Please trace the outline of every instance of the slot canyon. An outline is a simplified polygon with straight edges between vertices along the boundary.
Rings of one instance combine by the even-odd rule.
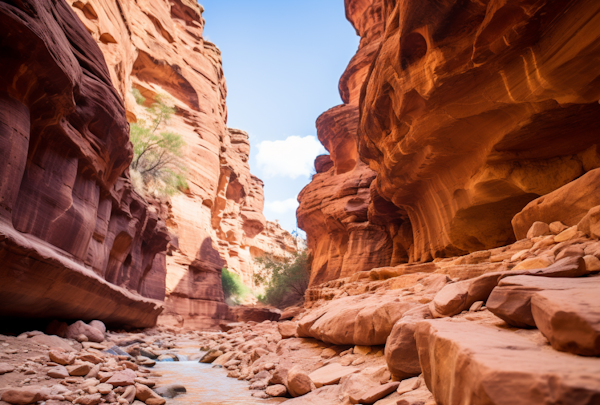
[[[397,405],[600,405],[600,1],[591,0],[336,0],[360,42],[338,83],[340,103],[316,117],[316,136],[327,152],[314,158],[314,169],[297,198],[296,222],[307,238],[266,217],[266,182],[251,173],[251,133],[228,127],[227,85],[222,52],[205,34],[205,8],[195,0],[0,0],[0,405],[178,405],[182,404]],[[138,169],[142,158],[169,156],[168,165],[186,179],[171,193],[156,191],[168,181]],[[276,305],[265,298],[283,276],[289,280]],[[253,292],[232,300],[228,279]]]

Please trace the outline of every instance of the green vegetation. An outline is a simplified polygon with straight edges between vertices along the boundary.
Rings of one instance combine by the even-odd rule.
[[[296,303],[304,298],[304,293],[308,287],[310,275],[310,258],[306,250],[304,250],[283,261],[279,261],[268,255],[255,259],[262,269],[261,271],[254,274],[254,284],[266,286],[264,295],[258,297],[262,303],[278,307],[283,308]]]
[[[226,300],[229,305],[239,305],[248,295],[252,294],[252,290],[243,283],[239,275],[224,268],[222,270],[222,285],[224,294]]]
[[[185,170],[181,158],[185,144],[180,134],[162,130],[167,124],[175,109],[167,104],[165,96],[159,94],[154,97],[154,101],[146,110],[147,120],[139,119],[137,123],[131,123],[130,138],[134,148],[134,157],[130,167],[131,175],[134,185],[138,191],[150,192],[159,195],[172,195],[179,191],[189,188],[186,181]],[[137,89],[133,89],[132,93],[138,104],[142,105],[147,101]]]

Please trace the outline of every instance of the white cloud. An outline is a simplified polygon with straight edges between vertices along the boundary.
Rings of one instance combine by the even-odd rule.
[[[294,212],[298,208],[299,204],[296,198],[291,198],[281,201],[265,202],[266,209],[271,211],[277,214],[283,215],[289,212]]]
[[[302,137],[296,136],[290,136],[284,140],[268,141],[264,141],[258,144],[257,164],[262,171],[263,177],[287,177],[295,179],[301,176],[310,176],[314,166],[314,160],[318,155],[327,152],[314,135]]]

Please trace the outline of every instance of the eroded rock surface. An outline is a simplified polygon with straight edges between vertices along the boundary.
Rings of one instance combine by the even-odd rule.
[[[186,144],[183,157],[189,189],[167,201],[157,201],[156,205],[167,219],[168,230],[175,236],[167,253],[166,310],[161,320],[162,324],[192,327],[217,327],[219,321],[230,317],[221,290],[220,274],[223,267],[238,273],[247,284],[251,284],[255,257],[268,253],[281,258],[296,250],[295,239],[276,224],[266,221],[262,213],[264,203],[263,182],[250,173],[248,162],[250,147],[247,133],[227,127],[226,83],[222,68],[221,53],[216,46],[203,38],[203,7],[193,0],[125,2],[99,0],[79,1],[67,0],[105,54],[112,82],[125,102],[128,121],[133,122],[144,115],[144,108],[153,102],[157,94],[165,94],[177,110],[168,124],[168,130],[181,135]],[[144,105],[138,105],[131,93],[132,88],[137,89],[146,99]]]
[[[152,326],[162,309],[160,300],[164,300],[165,268],[164,252],[169,238],[166,226],[142,198],[133,191],[126,170],[133,155],[123,101],[111,83],[109,71],[101,51],[67,3],[45,1],[0,2],[0,40],[2,44],[0,91],[0,151],[3,158],[0,162],[0,254],[1,258],[0,315],[6,316],[78,319],[101,319],[107,322],[142,327]]]
[[[360,100],[361,119],[358,132],[360,156],[377,174],[375,185],[377,193],[400,208],[411,224],[414,249],[408,253],[410,260],[420,261],[477,251],[514,242],[511,218],[531,201],[555,190],[598,166],[597,136],[600,90],[597,71],[591,68],[600,52],[599,4],[593,0],[553,1],[443,3],[432,1],[385,1],[383,20],[386,24],[381,47],[367,77]],[[530,226],[524,225],[517,233],[517,239],[523,238]]]

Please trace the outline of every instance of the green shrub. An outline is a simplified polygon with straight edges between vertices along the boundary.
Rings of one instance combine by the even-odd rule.
[[[231,305],[239,305],[248,295],[252,293],[249,287],[245,286],[239,275],[224,268],[222,270],[222,278],[221,276],[223,290],[225,297],[227,303]]]
[[[265,294],[258,297],[262,303],[283,308],[291,305],[303,300],[305,291],[308,287],[310,276],[310,258],[307,251],[304,250],[283,261],[277,260],[273,257],[268,255],[254,259],[262,270],[254,273],[254,282],[258,285],[266,285]]]
[[[185,174],[186,170],[181,159],[185,143],[180,135],[169,131],[161,131],[167,124],[175,109],[167,105],[161,94],[155,96],[155,102],[146,109],[149,120],[139,119],[138,122],[130,124],[130,139],[134,148],[134,157],[130,167],[135,186],[143,184],[145,192],[154,192],[159,195],[174,195],[177,191],[188,188]],[[139,105],[146,101],[139,91],[135,89],[131,91]]]

